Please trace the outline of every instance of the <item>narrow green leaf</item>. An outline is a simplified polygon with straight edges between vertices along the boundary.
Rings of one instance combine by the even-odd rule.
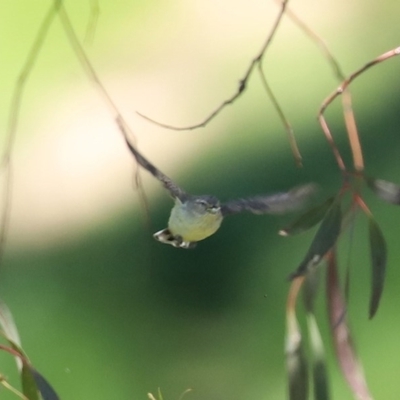
[[[308,313],[313,313],[315,300],[317,295],[320,281],[320,276],[318,268],[317,270],[311,270],[306,276],[303,288],[303,297],[305,308]]]
[[[45,378],[38,371],[31,367],[30,366],[30,370],[35,382],[43,400],[57,400],[61,399],[59,397],[53,388]],[[31,398],[28,399],[32,400]]]
[[[188,393],[192,392],[192,390],[193,389],[189,388],[185,390],[180,396],[178,400],[182,400],[186,395]]]
[[[289,400],[308,400],[308,374],[307,365],[303,349],[302,342],[301,333],[294,314],[292,314],[287,317],[287,324],[286,347],[285,351],[286,355],[286,362],[288,375],[289,391]]]
[[[326,200],[322,203],[310,209],[284,228],[279,231],[280,236],[286,236],[298,234],[303,232],[313,227],[321,221],[324,217],[328,210],[331,206],[333,202],[334,198],[332,197]]]
[[[6,339],[11,341],[20,347],[21,343],[17,328],[15,323],[11,312],[7,306],[4,302],[0,300],[0,325],[5,335]]]
[[[21,346],[21,342],[18,331],[11,312],[7,306],[4,302],[0,300],[0,325],[2,329],[5,338],[13,349],[24,357],[27,358]],[[16,356],[15,359],[17,367],[20,372],[22,368],[22,362],[21,358]]]
[[[379,226],[372,216],[369,219],[369,235],[372,269],[371,296],[370,300],[369,317],[372,318],[375,314],[378,308],[383,289],[386,272],[387,252],[385,239]]]
[[[314,314],[309,313],[307,317],[307,322],[309,334],[310,342],[310,346],[313,356],[313,371],[314,393],[314,400],[329,400],[329,389],[327,371],[326,365],[324,348],[322,340]]]
[[[24,364],[21,371],[22,390],[24,395],[30,400],[40,400],[38,388],[30,367],[26,364]]]
[[[394,183],[380,179],[368,178],[367,176],[366,180],[367,184],[372,191],[381,199],[389,203],[396,205],[400,205],[400,186]]]
[[[342,216],[340,202],[338,201],[334,201],[325,216],[315,236],[305,257],[295,272],[289,277],[292,279],[297,276],[304,275],[312,268],[318,265],[331,248],[335,245],[340,233]]]

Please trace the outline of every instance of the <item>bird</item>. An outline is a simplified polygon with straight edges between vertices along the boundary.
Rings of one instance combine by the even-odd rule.
[[[305,203],[316,190],[316,185],[312,183],[297,186],[287,192],[236,199],[221,203],[219,199],[212,195],[193,195],[186,192],[171,179],[163,173],[142,155],[130,142],[127,137],[124,137],[129,149],[139,165],[155,177],[169,193],[175,203],[171,211],[167,227],[153,234],[154,239],[162,243],[171,245],[177,248],[190,249],[195,248],[198,242],[207,238],[215,233],[220,227],[224,217],[244,212],[249,212],[255,214],[281,214],[297,210],[302,207]]]

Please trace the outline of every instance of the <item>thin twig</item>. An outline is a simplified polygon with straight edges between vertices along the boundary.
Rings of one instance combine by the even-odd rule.
[[[243,77],[239,82],[237,91],[229,98],[224,101],[201,122],[199,123],[187,126],[181,127],[176,126],[159,122],[137,111],[135,112],[143,118],[159,126],[172,130],[181,131],[198,129],[199,128],[204,127],[212,120],[227,106],[235,102],[236,99],[240,97],[245,90],[249,79],[254,69],[258,64],[262,64],[262,61],[267,49],[271,42],[279,26],[285,12],[286,6],[289,0],[284,0],[279,13],[272,28],[272,29],[265,42],[258,54],[253,58]]]
[[[325,119],[325,118],[322,113],[318,113],[318,119],[324,133],[326,139],[331,148],[339,168],[342,172],[346,172],[346,167],[338,149],[335,143],[329,128]]]
[[[287,315],[291,315],[295,314],[295,310],[299,293],[300,290],[303,284],[305,279],[305,275],[304,275],[296,277],[293,281],[292,281],[287,299],[286,308],[286,313]]]
[[[66,35],[75,54],[80,62],[88,77],[95,85],[114,114],[114,119],[124,121],[124,119],[123,118],[114,102],[104,87],[86,54],[82,46],[72,25],[64,5],[60,6],[58,14],[59,16]],[[124,122],[124,126],[126,126],[127,131],[120,131],[125,136],[128,131],[131,137],[134,134],[128,130],[128,125]]]
[[[1,211],[0,234],[0,265],[4,255],[6,239],[11,215],[12,193],[12,178],[13,172],[12,159],[14,146],[18,125],[18,121],[20,113],[22,100],[28,79],[29,78],[52,23],[61,4],[61,0],[55,0],[53,5],[49,9],[40,26],[34,41],[15,85],[11,103],[8,125],[6,133],[7,138],[1,163],[1,168],[4,172],[3,206]]]
[[[312,39],[321,50],[324,54],[330,64],[335,76],[340,80],[344,80],[345,76],[338,62],[329,49],[327,45],[323,39],[317,34],[302,20],[287,6],[285,14],[307,35]],[[275,0],[280,4],[282,4],[282,0]]]
[[[25,396],[25,395],[16,389],[11,385],[6,380],[1,374],[0,377],[0,384],[2,385],[8,390],[23,400],[29,400],[29,398]]]
[[[355,170],[359,172],[363,171],[364,167],[363,155],[359,135],[357,129],[355,118],[352,106],[352,102],[351,95],[348,88],[346,88],[343,93],[342,100],[343,113],[345,121],[348,136],[353,158],[353,163]]]
[[[99,2],[98,0],[90,0],[90,16],[88,22],[84,39],[84,43],[87,44],[92,45],[94,40],[95,34],[96,29],[100,13],[100,9]]]
[[[88,77],[95,85],[105,101],[114,114],[114,119],[122,136],[132,144],[135,138],[133,133],[130,129],[128,125],[114,102],[101,82],[97,74],[85,52],[72,25],[68,15],[64,6],[62,5],[59,10],[59,16],[67,38],[75,54],[80,62]],[[139,200],[146,213],[146,220],[149,226],[150,220],[148,206],[148,202],[142,186],[139,170],[138,167],[135,173],[135,180],[139,196]]]
[[[351,74],[345,79],[341,83],[324,101],[320,107],[319,114],[323,114],[328,106],[340,95],[343,94],[344,90],[349,86],[352,81],[364,72],[373,66],[389,59],[400,54],[400,47],[396,48],[384,53],[373,60],[367,63],[362,67]]]
[[[351,74],[345,79],[341,83],[334,92],[331,93],[323,102],[318,113],[318,119],[328,141],[331,145],[340,169],[344,172],[346,169],[338,151],[333,148],[334,144],[329,128],[323,115],[328,106],[339,96],[343,94],[344,99],[343,102],[344,114],[348,135],[353,156],[354,168],[358,171],[362,171],[364,167],[361,147],[357,131],[353,112],[351,106],[351,98],[347,91],[347,89],[351,82],[371,67],[376,65],[400,54],[400,47],[396,48],[384,53],[366,64],[362,67]]]
[[[295,159],[295,161],[298,167],[302,167],[302,158],[301,154],[297,145],[296,139],[294,135],[294,131],[289,121],[286,117],[273,92],[267,80],[261,64],[259,62],[258,66],[259,72],[263,86],[267,93],[280,118],[282,123],[284,126],[288,136],[289,143],[291,147],[292,153]]]
[[[288,7],[286,9],[286,14],[300,29],[304,33],[319,47],[330,64],[334,74],[338,79],[340,81],[345,79],[345,76],[338,62],[331,52],[326,44],[322,38],[317,34]],[[318,118],[324,133],[326,139],[330,146],[339,167],[340,171],[346,171],[346,167],[334,140],[327,123],[325,119],[322,115],[318,115]],[[280,4],[282,3],[282,0],[275,0]]]

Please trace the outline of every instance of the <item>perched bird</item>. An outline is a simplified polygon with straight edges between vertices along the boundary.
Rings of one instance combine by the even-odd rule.
[[[127,145],[138,163],[155,177],[168,191],[176,203],[171,211],[168,227],[154,234],[154,238],[159,241],[180,248],[194,248],[198,242],[214,234],[219,228],[225,216],[236,214],[245,211],[255,214],[280,214],[296,210],[302,207],[309,197],[316,191],[314,183],[296,187],[287,192],[268,195],[262,195],[241,199],[232,200],[222,204],[214,195],[192,195],[187,193],[151,163],[126,139]]]

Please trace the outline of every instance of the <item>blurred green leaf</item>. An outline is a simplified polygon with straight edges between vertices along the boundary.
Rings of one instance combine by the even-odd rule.
[[[318,231],[315,236],[305,257],[298,268],[290,277],[291,278],[306,274],[308,270],[315,266],[317,266],[330,249],[334,246],[340,234],[342,214],[341,211],[341,206],[339,201],[334,201],[325,216]]]
[[[306,276],[303,289],[303,296],[305,308],[308,313],[313,313],[315,300],[317,295],[320,279],[319,270],[314,270],[309,272]]]
[[[15,344],[20,347],[21,345],[20,337],[15,323],[11,312],[7,306],[4,302],[0,300],[0,325],[5,335],[6,339],[13,342]]]
[[[17,328],[10,311],[4,302],[0,301],[0,325],[4,332],[5,337],[9,342],[12,348],[22,356],[20,357],[15,357],[18,367],[19,367],[23,393],[29,400],[40,400],[39,392],[44,400],[58,400],[59,398],[52,387],[42,375],[31,366],[21,346],[21,343]]]
[[[43,376],[38,371],[31,367],[30,366],[30,371],[43,400],[59,400],[59,397],[53,388]]]
[[[381,230],[375,219],[371,216],[369,219],[369,234],[372,269],[372,286],[370,302],[369,317],[372,318],[375,314],[378,308],[380,300],[383,290],[386,272],[387,254],[387,249],[385,240]]]
[[[288,376],[289,390],[289,400],[308,400],[308,374],[307,365],[303,349],[301,333],[294,313],[290,313],[287,317],[286,353],[286,360]]]
[[[24,364],[21,371],[22,390],[24,395],[30,400],[40,400],[39,395],[39,391],[35,380],[30,367],[26,364]]]
[[[19,334],[11,312],[7,306],[4,302],[0,300],[0,325],[3,331],[5,338],[10,344],[13,349],[22,355],[25,355],[21,347],[21,342]],[[18,368],[20,371],[22,367],[22,362],[19,357],[14,357]]]
[[[303,214],[291,223],[278,232],[282,236],[286,236],[298,234],[303,232],[311,228],[320,222],[324,217],[326,213],[331,206],[333,202],[334,198],[332,197],[326,200],[322,203],[312,208]]]
[[[328,309],[333,339],[338,361],[343,374],[356,398],[359,399],[371,400],[372,398],[366,381],[361,363],[357,357],[354,345],[347,322],[346,315],[346,305],[343,299],[339,284],[336,259],[336,255],[334,251],[328,260],[327,288],[328,304]]]
[[[329,392],[327,370],[326,365],[324,348],[322,340],[315,317],[312,313],[309,313],[307,317],[307,322],[309,334],[311,348],[313,356],[313,372],[314,394],[314,400],[330,400]]]
[[[381,199],[389,203],[396,205],[400,205],[400,186],[388,181],[366,177],[367,184],[372,191]]]

